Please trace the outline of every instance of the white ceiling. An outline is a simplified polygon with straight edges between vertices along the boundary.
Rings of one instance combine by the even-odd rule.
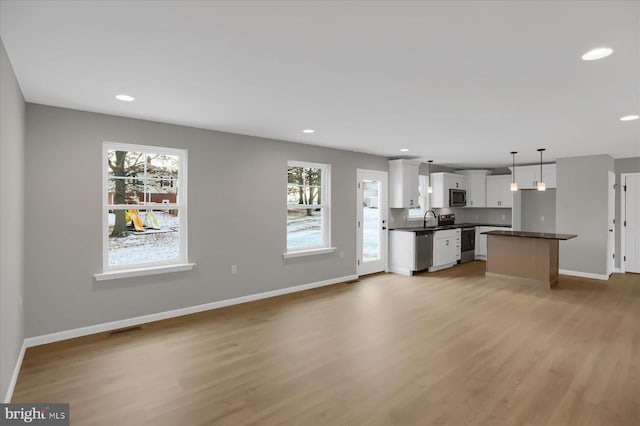
[[[399,157],[399,148],[409,148],[409,155],[451,166],[504,166],[511,162],[510,151],[519,150],[518,163],[533,163],[540,160],[535,148],[546,147],[545,162],[560,157],[608,153],[615,158],[640,156],[640,121],[619,122],[620,116],[640,112],[640,3],[636,1],[478,1],[414,2],[170,1],[85,1],[0,1],[0,33],[27,101],[99,112]],[[586,51],[599,46],[612,46],[615,54],[601,61],[584,62],[579,58]],[[136,96],[136,102],[124,103],[113,98],[119,92]],[[302,134],[304,128],[316,129],[315,135]]]

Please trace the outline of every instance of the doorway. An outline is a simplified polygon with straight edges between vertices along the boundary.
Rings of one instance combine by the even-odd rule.
[[[621,269],[622,272],[629,272],[640,273],[640,173],[626,173],[621,175],[621,217],[622,221],[621,232],[621,252],[622,250]]]
[[[357,275],[360,276],[387,270],[388,210],[387,204],[388,192],[388,172],[357,169],[357,176]]]
[[[608,200],[607,223],[607,275],[608,277],[615,271],[615,173],[612,171],[608,171]]]

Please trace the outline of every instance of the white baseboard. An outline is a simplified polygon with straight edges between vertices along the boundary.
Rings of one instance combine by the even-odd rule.
[[[13,393],[16,385],[19,374],[23,360],[26,348],[26,341],[23,341],[13,372],[6,394],[4,398],[4,403],[10,403],[12,398]]]
[[[358,278],[356,274],[342,277],[285,288],[229,299],[157,313],[115,321],[38,336],[26,338],[25,341],[26,348],[84,336],[138,325],[142,324],[201,312],[258,300],[306,290],[354,280]]]
[[[394,273],[406,276],[410,276],[413,274],[412,273],[411,269],[407,268],[393,267],[389,267],[388,271]]]
[[[622,273],[622,269],[621,268],[617,268],[618,267],[614,268],[613,274],[614,273]]]
[[[590,273],[560,269],[558,274],[574,276],[593,279],[602,280],[608,280],[609,276],[607,275]]]

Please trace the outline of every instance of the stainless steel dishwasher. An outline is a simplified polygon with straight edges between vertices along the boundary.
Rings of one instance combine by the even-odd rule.
[[[416,271],[426,270],[433,265],[433,231],[423,231],[419,232],[416,232],[415,258]]]

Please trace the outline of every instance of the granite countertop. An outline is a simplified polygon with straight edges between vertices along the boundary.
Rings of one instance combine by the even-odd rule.
[[[449,225],[433,226],[429,226],[425,227],[421,226],[408,227],[394,228],[389,228],[389,230],[411,232],[430,231],[445,230],[449,229],[464,228],[480,226],[503,227],[511,227],[511,224],[497,224],[475,223],[462,223],[460,224]]]
[[[555,240],[566,240],[578,237],[576,234],[567,234],[545,233],[536,232],[520,231],[501,231],[497,230],[495,231],[491,231],[483,232],[482,234],[498,236],[529,238],[550,239]]]

